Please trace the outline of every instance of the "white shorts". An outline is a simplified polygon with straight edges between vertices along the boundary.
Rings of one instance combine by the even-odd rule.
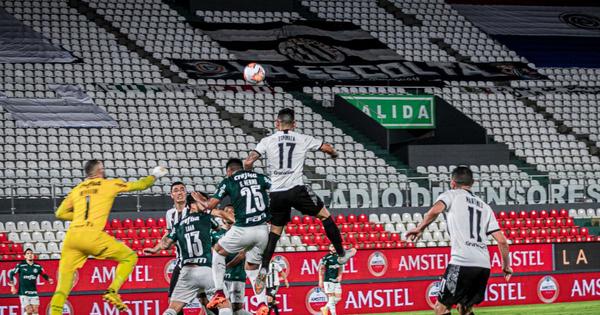
[[[324,282],[324,292],[327,294],[341,294],[342,292],[341,284],[340,283],[330,282]]]
[[[171,300],[186,303],[186,304],[192,302],[199,292],[210,291],[214,288],[214,285],[211,268],[203,266],[186,265],[181,268],[179,278],[171,296]]]
[[[21,306],[23,308],[29,305],[39,306],[40,302],[39,301],[39,296],[30,296],[20,295],[19,298],[20,298]]]
[[[244,303],[245,291],[245,282],[239,281],[225,281],[224,283],[225,293],[231,303]]]
[[[269,228],[265,223],[260,225],[245,227],[232,226],[218,242],[219,245],[227,252],[231,254],[238,253],[243,250],[246,250],[246,262],[259,265],[262,260],[262,256],[268,242]]]

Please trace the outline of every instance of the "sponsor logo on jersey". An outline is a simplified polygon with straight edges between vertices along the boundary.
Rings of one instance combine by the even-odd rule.
[[[426,300],[429,306],[433,309],[438,299],[438,295],[441,289],[441,281],[434,281],[427,287],[426,292]]]
[[[369,257],[368,262],[368,267],[369,271],[373,276],[380,277],[384,275],[386,273],[388,266],[387,258],[386,257],[382,252],[377,251],[372,253]]]
[[[166,262],[164,269],[164,274],[166,282],[170,283],[170,280],[172,276],[174,270],[176,266],[177,259],[172,259]]]
[[[322,289],[318,287],[314,287],[307,293],[306,300],[306,308],[310,314],[319,314],[321,313],[320,309],[326,305],[328,301],[328,297]]]
[[[280,255],[277,255],[273,257],[273,261],[281,266],[283,270],[282,270],[286,277],[288,276],[290,269],[289,261],[285,257]]]
[[[73,307],[69,301],[67,299],[64,304],[62,314],[65,315],[75,315]],[[51,313],[52,308],[50,303],[49,302],[46,308],[46,314],[48,315],[52,314]]]
[[[537,289],[538,293],[538,296],[542,302],[549,304],[555,302],[559,295],[559,283],[554,277],[550,276],[544,276],[538,283]]]

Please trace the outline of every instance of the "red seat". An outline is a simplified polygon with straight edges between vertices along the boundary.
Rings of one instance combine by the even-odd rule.
[[[556,225],[556,223],[554,219],[552,218],[546,218],[546,226],[549,227],[555,227]]]
[[[291,236],[296,235],[297,231],[297,226],[294,224],[288,224],[285,229],[286,234]]]
[[[362,225],[358,223],[354,223],[353,225],[352,223],[352,228],[350,229],[354,232],[358,233],[363,231],[364,229],[363,230],[363,225]]]
[[[167,250],[161,250],[159,253],[160,256],[168,256],[169,254]]]
[[[552,228],[550,232],[550,237],[555,238],[559,236],[559,230],[555,228]]]
[[[131,243],[131,249],[135,250],[139,250],[142,249],[142,245],[140,241],[136,239]]]
[[[378,249],[383,249],[385,247],[385,243],[378,242],[375,244],[375,248]]]
[[[522,239],[529,237],[529,235],[528,230],[524,229],[520,230],[518,234],[519,238],[523,238]]]
[[[568,211],[565,209],[561,209],[559,213],[559,216],[563,218],[568,218],[569,216]]]
[[[570,236],[570,231],[565,228],[561,228],[559,234],[562,237],[566,237]]]
[[[535,226],[535,222],[531,219],[526,219],[525,222],[525,227],[529,228],[533,228]]]
[[[545,210],[541,210],[539,214],[539,217],[542,218],[548,218],[548,212]]]
[[[585,241],[585,238],[579,235],[575,237],[575,239],[578,243],[579,242]]]
[[[358,217],[358,222],[361,223],[365,223],[369,222],[368,216],[365,214],[360,214]]]
[[[302,238],[302,242],[309,245],[313,245],[314,243],[312,237],[308,235],[304,235]]]
[[[128,229],[133,228],[133,223],[131,219],[128,218],[122,221],[122,228],[124,229]]]
[[[297,230],[297,234],[303,236],[301,235],[305,235],[307,233],[307,229],[306,225],[302,224],[300,225],[298,225]]]
[[[338,214],[335,219],[335,221],[337,224],[341,224],[346,223],[344,215],[340,214]]]
[[[508,217],[505,211],[500,211],[499,213],[498,211],[497,218],[501,220],[506,220]]]
[[[122,225],[120,220],[115,218],[110,221],[110,225],[111,229],[121,229],[122,227]]]
[[[141,239],[146,239],[150,237],[150,234],[148,230],[144,228],[143,228],[139,230],[138,231],[138,237]]]
[[[24,256],[21,254],[17,254],[13,256],[15,258],[13,259],[19,261],[24,259]]]
[[[298,225],[302,223],[301,221],[302,221],[300,217],[298,216],[293,216],[291,222],[292,223],[296,225]]]
[[[145,248],[150,248],[155,246],[155,241],[150,239],[146,239],[145,241],[144,239],[143,246]]]
[[[519,229],[523,228],[525,225],[523,220],[522,219],[519,219],[515,220],[514,228]]]
[[[384,242],[388,242],[390,240],[389,235],[389,233],[387,232],[383,232],[381,233],[380,234],[379,241]]]
[[[314,224],[313,223],[313,218],[309,216],[304,216],[302,219],[302,223],[308,225]]]
[[[536,237],[538,238],[535,238],[535,243],[543,243],[545,240],[545,238],[540,237]]]
[[[11,255],[4,254],[6,255],[2,255],[2,257],[3,261],[7,261],[11,259],[12,258]]]
[[[378,241],[378,235],[375,233],[370,233],[369,235],[368,242],[374,243],[374,242]]]
[[[357,242],[357,240],[356,233],[349,233],[347,237],[347,242],[351,243],[352,244],[356,244]]]
[[[158,219],[157,223],[157,227],[165,228],[166,226],[166,222],[165,218],[162,217]]]
[[[366,243],[368,238],[367,234],[365,233],[358,233],[358,242],[361,243]]]
[[[596,238],[596,237],[589,235],[585,237],[586,242],[591,242],[595,240]]]
[[[529,233],[529,235],[531,238],[535,238],[539,236],[539,233],[537,229],[531,229]]]
[[[320,246],[322,245],[326,245],[326,243],[324,243],[324,239],[322,235],[318,234],[316,236],[315,234],[314,240],[316,244]]]
[[[539,230],[539,236],[543,238],[544,238],[548,237],[548,233],[546,229],[544,228]]]
[[[574,226],[574,220],[571,218],[567,218],[565,222],[565,226],[570,227]]]
[[[347,221],[348,223],[352,223],[352,224],[357,222],[357,220],[356,215],[352,214],[349,214],[347,217]]]
[[[318,232],[317,231],[316,225],[310,225],[309,227],[308,225],[308,230],[307,230],[309,234],[314,235]]]
[[[156,228],[153,228],[150,233],[150,237],[153,238],[160,238],[164,235],[161,233],[160,234],[160,230]]]
[[[342,225],[341,232],[343,233],[347,233],[351,232],[352,228],[353,227],[349,224],[345,223]]]
[[[8,254],[9,252],[9,246],[7,244],[1,243],[0,246],[0,254]]]
[[[580,229],[580,233],[578,233],[582,236],[587,237],[589,234],[589,230],[586,228],[584,227]]]
[[[505,228],[507,229],[511,229],[513,228],[513,224],[511,220],[507,220],[506,222],[505,220]]]
[[[391,233],[390,238],[391,241],[396,242],[400,241],[400,235],[397,233]]]
[[[126,230],[125,238],[130,239],[137,239],[138,237],[138,233],[137,235],[136,230],[132,229],[127,229],[129,230]]]
[[[396,243],[394,242],[388,242],[386,243],[385,244],[385,248],[390,249],[390,248],[394,248],[396,247]]]
[[[513,243],[516,244],[522,244],[523,242],[523,240],[519,238],[517,238],[513,240]]]
[[[145,223],[145,226],[148,228],[153,228],[157,226],[157,223],[155,219],[153,218],[148,218]]]
[[[136,218],[134,222],[134,227],[137,228],[143,228],[145,227],[145,223],[143,219],[139,218]]]
[[[507,236],[510,239],[515,239],[517,236],[517,231],[513,229],[511,230],[510,231]]]
[[[320,247],[319,245],[319,250],[322,251],[328,250],[328,246],[326,245],[321,245]]]
[[[560,215],[559,214],[558,210],[554,209],[551,209],[550,213],[550,217],[555,218],[556,218]]]
[[[518,217],[517,213],[514,211],[510,211],[508,215],[509,218],[512,219],[517,219]]]
[[[532,219],[534,219],[538,218],[538,214],[537,210],[533,210],[529,212],[529,217]]]
[[[24,249],[22,244],[12,243],[10,247],[10,251],[13,253],[20,255],[23,253]]]
[[[521,219],[525,219],[529,217],[527,212],[522,210],[522,211],[519,212],[519,218]]]
[[[383,225],[381,224],[376,224],[375,227],[375,231],[380,232],[386,231],[385,230],[385,229]]]
[[[0,233],[0,243],[3,243],[7,241],[8,239],[7,240],[7,235],[4,233]]]
[[[545,220],[541,218],[536,218],[535,221],[535,227],[542,228],[542,227],[546,227],[545,224]]]

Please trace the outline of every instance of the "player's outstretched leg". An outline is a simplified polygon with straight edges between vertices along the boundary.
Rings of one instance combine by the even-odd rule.
[[[343,246],[343,240],[339,229],[333,220],[328,210],[324,206],[317,215],[317,218],[321,220],[322,223],[327,236],[331,243],[334,247],[338,256],[338,263],[344,264],[353,257],[356,253],[356,249],[352,248],[346,251]]]
[[[255,283],[253,286],[255,293],[262,293],[266,287],[266,277],[268,273],[268,267],[274,254],[278,241],[283,231],[284,226],[277,226],[272,224],[270,228],[267,245],[262,255],[262,259],[261,266],[258,272]]]
[[[137,254],[133,251],[129,249],[129,253],[117,259],[118,263],[115,273],[115,277],[113,281],[103,296],[103,299],[108,302],[115,306],[118,310],[123,311],[128,309],[119,296],[118,291],[127,279],[133,270],[138,260]]]

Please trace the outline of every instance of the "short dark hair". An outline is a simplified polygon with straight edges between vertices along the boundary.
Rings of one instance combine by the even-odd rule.
[[[290,124],[294,122],[295,120],[295,114],[293,109],[289,108],[282,108],[278,113],[277,119],[282,123],[286,124]]]
[[[234,170],[242,169],[243,167],[243,163],[241,159],[237,158],[231,158],[227,161],[225,169],[229,169],[230,167],[233,168],[234,168]]]
[[[182,185],[185,187],[185,184],[184,183],[180,181],[175,181],[177,182],[173,182],[170,187],[170,191],[172,191],[175,186]]]
[[[95,168],[101,161],[96,159],[92,159],[92,160],[87,161],[84,166],[84,169],[86,176],[90,176]]]
[[[31,251],[33,254],[33,249],[29,248],[26,248],[23,253],[24,255],[28,253],[27,252]]]
[[[194,198],[192,197],[191,193],[187,195],[186,200],[186,205],[189,209],[189,207],[191,204],[196,202]],[[207,193],[201,192],[197,192],[199,193],[204,197],[207,199],[209,199],[209,195]]]
[[[465,166],[458,166],[453,170],[451,175],[453,180],[459,185],[468,186],[472,186],[474,182],[473,175],[472,171],[467,167]]]

